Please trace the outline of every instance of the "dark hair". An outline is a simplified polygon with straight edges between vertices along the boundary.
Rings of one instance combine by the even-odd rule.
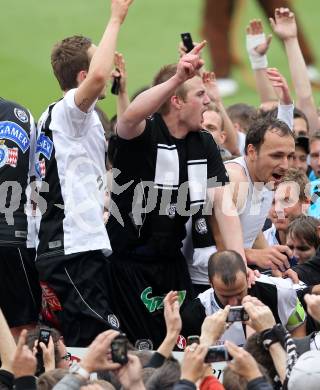
[[[175,64],[169,64],[171,65],[166,65],[161,68],[154,78],[153,82],[153,86],[155,86],[165,82],[175,75],[177,70],[177,65]],[[170,107],[170,99],[169,99],[164,103],[163,103],[161,107],[157,110],[160,114],[165,115],[169,113]],[[183,83],[176,90],[174,94],[182,98],[184,100],[187,94],[187,90]]]
[[[230,367],[226,367],[223,374],[223,385],[225,390],[245,390],[247,389],[248,381],[242,376],[235,372],[230,369]],[[258,363],[258,367],[261,373],[268,383],[272,384],[271,380],[268,375],[267,371],[262,365]]]
[[[310,137],[309,144],[310,146],[314,141],[319,140],[320,140],[320,130],[318,130]]]
[[[320,238],[318,232],[318,228],[320,225],[320,221],[312,216],[300,215],[291,222],[288,227],[287,231],[287,235],[305,242],[309,245],[317,249],[320,244]]]
[[[230,118],[232,122],[238,122],[243,130],[247,132],[257,114],[257,111],[255,107],[243,103],[239,103],[230,106],[226,109],[227,113]]]
[[[221,278],[224,284],[228,286],[232,284],[236,281],[236,274],[239,272],[243,272],[246,276],[246,266],[241,256],[238,252],[231,250],[224,251],[219,251],[210,256],[208,264],[208,275],[210,282],[217,274]]]
[[[148,390],[169,390],[173,389],[174,384],[178,382],[180,378],[181,372],[180,365],[178,361],[166,360],[164,364],[159,368],[157,368],[149,378],[145,384]]]
[[[245,148],[245,152],[247,155],[247,148],[250,143],[255,147],[258,152],[264,141],[265,135],[267,131],[274,132],[281,136],[291,136],[294,140],[294,135],[286,123],[277,119],[273,119],[272,115],[257,119],[251,126],[248,132],[246,137]]]
[[[297,118],[302,118],[306,123],[308,133],[309,131],[309,123],[307,118],[303,111],[302,111],[299,109],[295,107],[294,106],[294,110],[293,115],[294,119]]]
[[[87,71],[89,68],[90,60],[88,54],[88,50],[91,46],[92,42],[89,38],[78,35],[76,36],[68,37],[59,42],[54,45],[51,55],[51,63],[55,76],[57,79],[62,90],[66,91],[77,87],[77,76],[79,72],[83,70]]]

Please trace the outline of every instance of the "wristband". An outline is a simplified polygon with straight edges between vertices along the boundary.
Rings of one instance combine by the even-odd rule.
[[[281,345],[284,346],[286,333],[287,333],[286,329],[284,328],[282,324],[277,324],[273,326],[273,328],[263,331],[260,335],[261,340],[263,345],[266,350],[269,350],[270,346],[275,343],[280,342]]]
[[[77,363],[76,362],[72,364],[69,370],[70,373],[79,375],[80,376],[85,379],[89,379],[90,377],[90,373],[82,367]]]
[[[246,38],[246,46],[250,61],[252,69],[254,70],[263,69],[267,68],[268,66],[267,56],[264,54],[265,55],[261,55],[254,49],[258,46],[266,42],[266,37],[264,33],[253,35],[247,33]]]

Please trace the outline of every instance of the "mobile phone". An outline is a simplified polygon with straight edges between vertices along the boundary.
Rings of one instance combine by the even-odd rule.
[[[112,341],[111,346],[111,351],[112,361],[116,363],[121,363],[119,364],[124,365],[129,362],[128,361],[128,354],[127,356],[128,348],[128,341],[126,336],[127,335],[123,333],[119,335]]]
[[[51,333],[51,330],[49,329],[45,329],[41,328],[40,330],[38,342],[40,345],[40,342],[44,343],[46,346],[47,347],[48,345]]]
[[[186,48],[187,52],[190,52],[194,47],[193,41],[190,33],[181,33],[181,37],[184,47]]]
[[[115,95],[119,95],[120,86],[120,82],[121,76],[117,76],[119,77],[115,77],[114,76],[113,81],[111,89],[111,93]]]
[[[187,337],[187,346],[189,346],[193,344],[193,343],[200,344],[200,337],[197,335],[191,335]]]
[[[231,306],[230,309],[229,314],[228,312],[227,322],[232,322],[243,321],[247,321],[249,320],[249,316],[245,310],[243,306]]]
[[[208,351],[205,358],[205,363],[211,363],[225,361],[230,361],[232,358],[230,354],[228,352],[225,346],[221,345],[217,346],[212,346],[208,348]]]
[[[44,372],[45,371],[43,357],[43,353],[41,348],[40,345],[41,342],[45,344],[47,348],[52,330],[44,328],[40,328],[36,354],[37,364],[36,375],[38,376]]]

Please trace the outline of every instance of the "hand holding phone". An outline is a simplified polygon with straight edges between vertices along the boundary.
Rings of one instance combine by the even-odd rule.
[[[128,363],[128,354],[127,356],[128,348],[128,341],[126,335],[123,333],[119,335],[112,341],[111,346],[111,350],[112,360],[114,363],[118,363],[122,365],[124,365]]]

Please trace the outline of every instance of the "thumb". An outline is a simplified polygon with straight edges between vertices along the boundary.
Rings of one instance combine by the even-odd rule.
[[[269,20],[272,30],[275,31],[276,25],[275,20],[273,18],[269,18]]]

